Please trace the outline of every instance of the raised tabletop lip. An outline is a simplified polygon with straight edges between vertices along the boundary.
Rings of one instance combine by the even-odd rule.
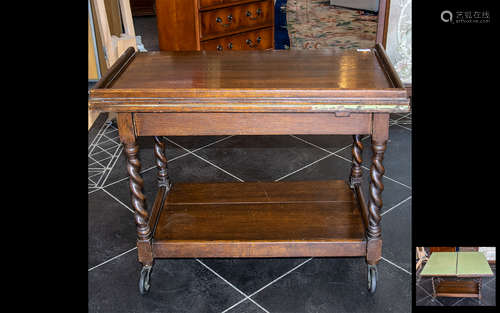
[[[247,87],[229,88],[205,87],[181,88],[112,88],[114,83],[133,61],[138,53],[131,47],[124,52],[106,74],[89,93],[89,109],[113,112],[228,112],[323,112],[340,111],[344,112],[395,113],[403,113],[411,111],[407,92],[394,69],[382,46],[378,44],[373,48],[368,50],[375,55],[389,82],[393,87],[383,88],[262,88]],[[208,51],[153,51],[151,54],[205,53]],[[331,52],[331,50],[310,52],[302,51],[295,51],[291,53],[301,53],[322,54]],[[336,52],[334,54],[355,53],[350,51]],[[273,50],[264,52],[277,52]]]

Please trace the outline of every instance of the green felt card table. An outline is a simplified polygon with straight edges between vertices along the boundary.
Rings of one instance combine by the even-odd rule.
[[[492,271],[483,253],[479,252],[433,252],[420,274],[421,277],[432,277],[433,297],[473,297],[481,299],[481,278],[494,276]],[[443,278],[455,278],[451,280],[446,280]]]

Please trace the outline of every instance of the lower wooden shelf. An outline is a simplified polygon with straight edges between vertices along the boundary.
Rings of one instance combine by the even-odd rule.
[[[267,182],[174,184],[156,215],[157,219],[153,234],[153,254],[154,258],[231,257],[290,257],[313,256],[366,256],[365,229],[356,197],[345,181],[315,181],[313,182]]]
[[[472,297],[479,298],[480,296],[479,287],[479,283],[474,281],[467,281],[461,280],[453,281],[444,280],[439,282],[436,287],[436,296],[441,297]]]

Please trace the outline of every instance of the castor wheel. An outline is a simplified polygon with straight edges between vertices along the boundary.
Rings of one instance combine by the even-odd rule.
[[[368,289],[370,293],[374,293],[376,289],[376,284],[378,276],[377,268],[376,265],[368,265]]]
[[[146,266],[143,266],[140,274],[139,285],[139,290],[142,295],[146,294],[149,291],[150,287],[150,276],[152,268],[152,266],[148,265],[144,265]]]

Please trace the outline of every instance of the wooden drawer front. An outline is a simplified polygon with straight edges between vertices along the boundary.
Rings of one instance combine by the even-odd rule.
[[[204,135],[275,135],[298,134],[371,134],[371,121],[372,115],[368,113],[353,113],[349,116],[339,117],[332,113],[216,113],[135,113],[134,117],[137,136],[181,136]]]
[[[267,0],[238,6],[234,6],[205,12],[201,12],[201,21],[200,25],[201,29],[201,39],[214,36],[223,35],[226,33],[234,31],[243,30],[246,28],[264,26],[272,26],[273,16],[273,0]]]
[[[218,5],[229,4],[240,2],[243,0],[200,0],[200,8],[204,8]]]
[[[230,36],[206,41],[201,43],[201,50],[216,50],[220,51],[231,50],[251,50],[253,49],[260,50],[273,48],[273,40],[272,42],[273,33],[272,28],[268,28],[260,30],[242,33],[237,35]]]

